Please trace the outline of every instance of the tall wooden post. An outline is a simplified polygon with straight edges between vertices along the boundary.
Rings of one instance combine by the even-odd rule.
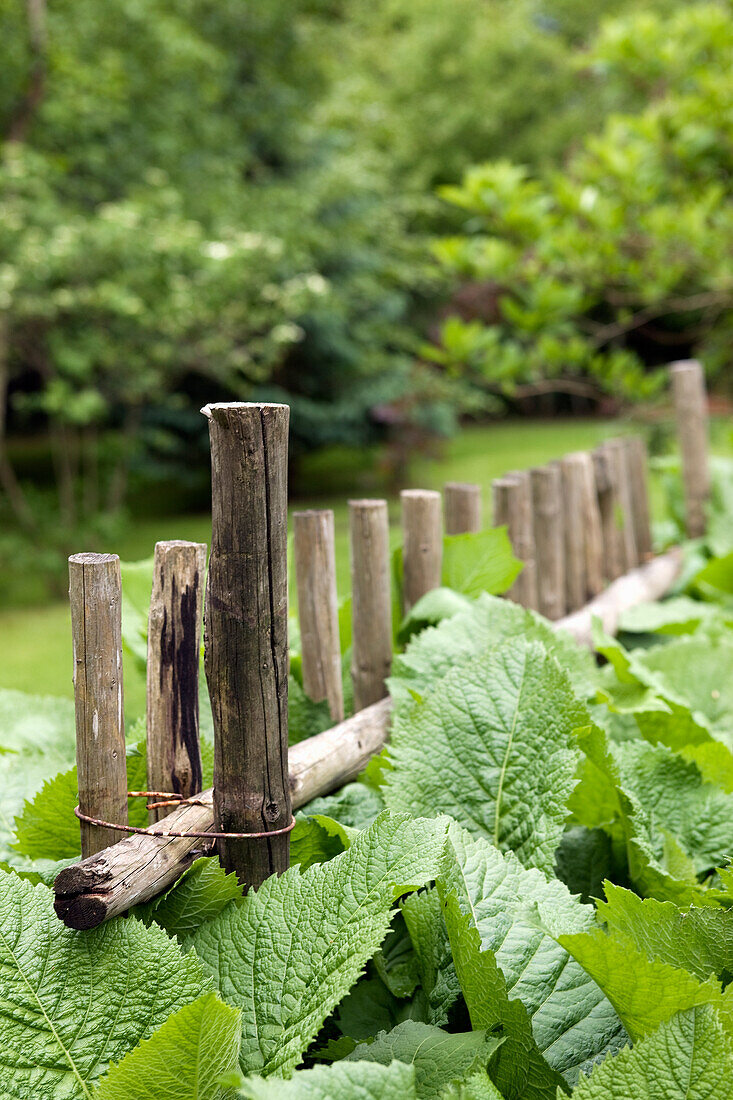
[[[121,589],[119,556],[111,554],[80,553],[69,557],[69,585],[74,658],[74,682],[76,725],[76,752],[80,811],[90,817],[122,824],[128,821],[127,784],[123,708],[123,681],[121,627]],[[81,849],[84,859],[121,839],[127,834],[97,826],[81,821]]]
[[[493,526],[506,525],[514,553],[523,563],[523,568],[507,595],[511,599],[525,607],[536,610],[538,606],[538,598],[530,483],[529,471],[516,471],[492,482],[493,498]]]
[[[401,492],[403,541],[404,612],[408,612],[421,597],[441,584],[442,558],[442,506],[440,492],[427,490],[405,490]]]
[[[632,517],[637,555],[640,564],[649,559],[653,553],[648,483],[648,457],[645,441],[639,436],[626,438],[626,459],[631,495]]]
[[[312,510],[294,513],[294,553],[302,655],[303,685],[308,696],[316,701],[327,700],[333,722],[340,722],[344,716],[336,577],[334,513],[330,510]]]
[[[583,521],[584,512],[583,508],[584,494],[582,470],[575,455],[569,454],[560,459],[564,510],[566,601],[566,610],[572,612],[583,606],[586,601],[586,569]]]
[[[586,591],[584,603],[601,593],[604,586],[602,531],[601,518],[598,501],[593,460],[589,452],[578,452],[576,460],[579,468],[582,516],[582,527],[585,557],[585,577]]]
[[[349,502],[352,597],[352,675],[355,708],[357,712],[382,698],[387,694],[385,682],[390,670],[392,655],[392,626],[389,535],[387,503],[382,500],[357,500]]]
[[[202,410],[209,420],[212,466],[212,541],[205,609],[205,665],[212,707],[215,734],[214,803],[217,832],[266,832],[286,829],[291,821],[291,801],[288,778],[287,508],[287,464],[289,409],[287,405],[233,403],[208,405]],[[245,888],[257,888],[270,874],[283,872],[289,866],[289,833],[258,839],[228,839],[218,842],[220,858],[227,871],[235,871]]]
[[[631,488],[625,439],[618,438],[607,441],[604,445],[609,460],[616,491],[616,525],[619,548],[619,556],[623,573],[638,566],[639,558],[635,537]]]
[[[561,470],[557,463],[530,470],[533,510],[533,523],[538,595],[538,611],[550,620],[560,619],[565,613],[565,568],[564,525]]]
[[[599,510],[601,521],[601,532],[603,555],[603,569],[605,581],[610,584],[624,573],[621,554],[621,544],[617,524],[618,500],[614,470],[609,453],[605,447],[600,446],[592,453]]]
[[[692,538],[703,536],[706,528],[706,504],[710,491],[710,481],[708,461],[708,415],[704,373],[701,363],[695,360],[673,362],[670,370],[681,454],[685,501],[687,534]]]
[[[150,790],[169,791],[188,797],[202,790],[202,769],[199,736],[199,671],[204,582],[207,545],[176,540],[157,543],[155,547],[152,593],[148,621],[147,697],[147,779]],[[173,807],[160,807],[149,811],[151,824],[170,813]]]
[[[445,485],[444,495],[445,509],[445,531],[447,535],[479,532],[482,527],[482,511],[481,488],[478,484],[468,483],[450,482]]]

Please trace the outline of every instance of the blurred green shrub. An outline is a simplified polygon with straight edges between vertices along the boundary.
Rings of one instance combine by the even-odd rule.
[[[461,186],[443,186],[441,196],[469,216],[464,233],[437,241],[434,251],[445,269],[460,279],[490,286],[494,293],[495,316],[487,319],[450,317],[443,325],[439,344],[425,346],[424,355],[454,375],[493,393],[511,395],[551,389],[611,393],[624,400],[649,399],[659,391],[665,375],[648,367],[695,354],[714,378],[730,365],[733,328],[733,205],[730,200],[733,165],[733,5],[723,2],[681,7],[669,18],[644,11],[607,24],[583,64],[592,66],[637,113],[614,114],[570,156],[563,167],[538,172],[502,159],[467,170]]]

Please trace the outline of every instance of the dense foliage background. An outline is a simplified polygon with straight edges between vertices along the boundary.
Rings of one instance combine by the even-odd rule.
[[[528,0],[272,0],[265,5],[224,0],[7,0],[0,11],[7,60],[0,77],[0,471],[3,562],[32,545],[39,568],[52,567],[69,548],[101,539],[131,496],[158,484],[186,507],[205,489],[205,433],[197,409],[204,399],[285,397],[292,405],[293,457],[328,443],[392,442],[395,477],[405,449],[454,428],[459,417],[515,409],[567,410],[566,393],[587,412],[603,393],[625,402],[651,397],[657,384],[650,366],[698,351],[718,376],[729,365],[731,273],[730,140],[733,13],[729,2]]]

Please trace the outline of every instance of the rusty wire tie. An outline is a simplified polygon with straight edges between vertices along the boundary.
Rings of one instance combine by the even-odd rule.
[[[290,833],[297,823],[293,814],[289,824],[283,828],[258,832],[218,832],[170,831],[163,833],[151,832],[151,827],[144,828],[110,822],[92,817],[81,812],[79,804],[73,810],[78,819],[94,826],[141,835],[178,838],[211,839],[262,839]],[[208,806],[208,804],[195,797],[185,798],[173,792],[149,791],[127,791],[128,797],[164,797],[166,801],[147,804],[147,808],[152,809],[170,805],[178,806],[193,805]]]

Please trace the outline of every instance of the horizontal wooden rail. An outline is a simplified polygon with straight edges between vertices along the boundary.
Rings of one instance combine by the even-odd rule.
[[[158,895],[172,885],[197,857],[210,851],[198,838],[166,838],[166,831],[206,832],[215,828],[211,788],[200,795],[201,805],[192,805],[176,810],[143,835],[134,835],[66,869],[57,876],[54,886],[56,914],[71,928],[88,929]],[[388,737],[391,700],[386,697],[332,728],[298,744],[290,750],[290,790],[294,810],[355,778],[373,755],[383,749]],[[615,633],[621,612],[637,604],[662,597],[680,573],[682,554],[676,549],[655,558],[617,580],[587,606],[553,624],[555,628],[567,630],[579,643],[590,646],[592,619],[598,616],[606,632]]]

